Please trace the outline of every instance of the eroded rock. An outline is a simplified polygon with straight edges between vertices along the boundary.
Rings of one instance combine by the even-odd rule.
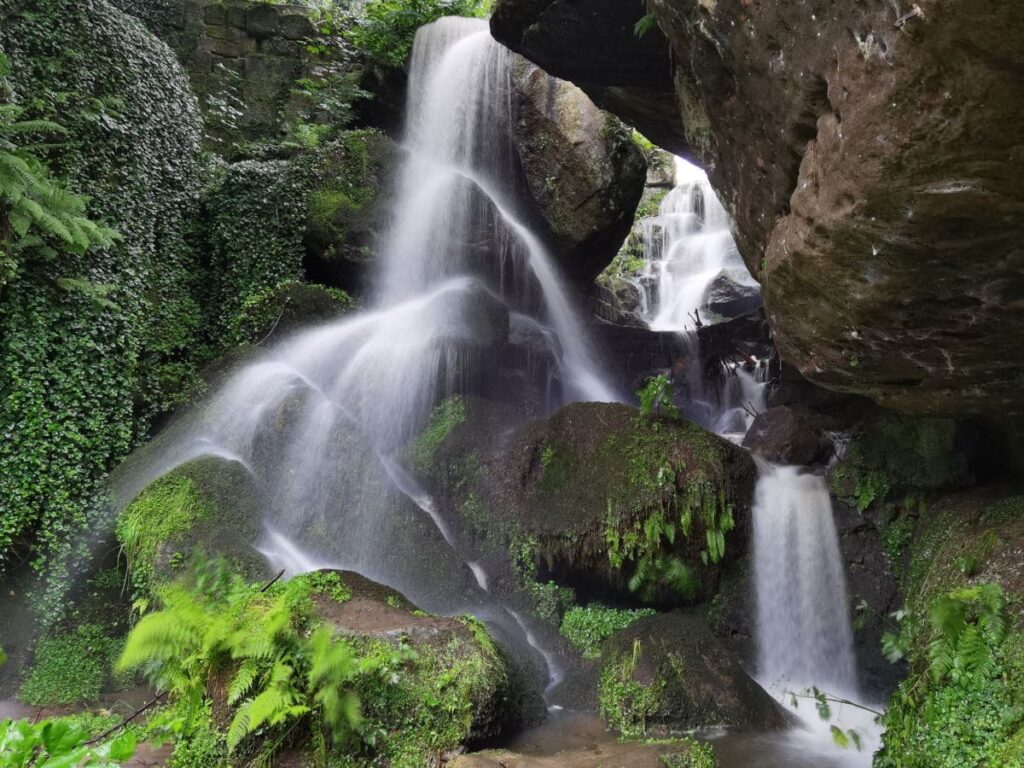
[[[1014,342],[1024,331],[1024,274],[1019,236],[1024,218],[1024,154],[1019,149],[1017,126],[1024,122],[1024,92],[1019,87],[1024,21],[1011,2],[923,0],[906,17],[892,4],[846,0],[813,6],[800,2],[761,4],[740,0],[688,3],[654,0],[650,6],[672,50],[660,60],[673,74],[676,109],[686,135],[684,151],[708,169],[711,180],[734,220],[738,244],[749,269],[762,281],[768,315],[782,356],[813,382],[871,398],[892,408],[936,414],[1023,413],[1024,348]],[[564,0],[502,0],[491,24],[496,37],[557,74],[612,89],[631,81],[632,64],[604,54],[623,27],[624,10],[599,2],[582,11]],[[644,49],[643,61],[657,60],[664,43],[657,37],[612,50]],[[600,103],[628,118],[636,113],[610,101]]]

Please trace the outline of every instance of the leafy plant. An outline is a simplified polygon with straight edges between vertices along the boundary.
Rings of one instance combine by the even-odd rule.
[[[69,718],[34,723],[26,720],[5,720],[0,723],[0,765],[12,768],[77,768],[81,766],[95,766],[99,768],[114,768],[131,758],[135,751],[136,739],[133,733],[126,732],[108,741],[98,744],[89,744],[90,733],[84,727]]]
[[[647,13],[636,22],[634,26],[634,34],[638,39],[644,36],[657,25],[657,19],[654,13]]]
[[[359,703],[353,689],[358,677],[374,674],[384,659],[358,659],[347,641],[335,638],[330,629],[311,621],[310,583],[301,577],[264,594],[228,573],[225,564],[216,560],[198,568],[192,586],[174,585],[162,592],[163,608],[143,617],[129,635],[118,667],[123,670],[141,669],[157,689],[169,691],[185,713],[203,710],[210,671],[227,666],[234,670],[227,685],[227,703],[236,708],[225,738],[228,751],[236,751],[245,739],[259,732],[282,738],[281,726],[305,723],[315,732],[340,742],[357,735],[361,719]]]
[[[665,768],[716,768],[718,763],[712,744],[699,742],[689,737],[685,737],[679,740],[686,748],[686,752],[674,752],[662,755],[660,759]]]
[[[86,216],[87,198],[72,193],[52,177],[43,155],[67,130],[51,120],[24,118],[26,109],[15,104],[0,104],[0,287],[6,285],[16,274],[19,261],[29,252],[39,258],[54,260],[61,249],[81,254],[96,246],[110,246],[119,236],[115,231],[99,225]],[[9,89],[6,80],[11,71],[9,59],[0,52],[0,92]]]
[[[346,31],[347,38],[376,63],[391,67],[401,67],[406,61],[411,51],[415,32],[422,26],[444,16],[486,17],[490,12],[493,0],[368,0],[363,7],[361,15]]]
[[[83,624],[73,631],[44,638],[39,641],[35,650],[35,663],[20,690],[19,697],[29,704],[49,707],[97,699],[110,675],[113,665],[121,649],[121,641],[108,635],[101,626],[93,624]]]
[[[638,638],[634,643],[631,653],[625,653],[604,666],[599,683],[599,705],[602,716],[609,726],[619,731],[624,738],[639,738],[647,735],[647,720],[657,713],[662,704],[662,695],[667,682],[663,679],[654,680],[649,686],[634,679],[634,673],[642,653],[642,644]]]
[[[640,413],[645,416],[658,416],[663,415],[673,418],[679,418],[678,408],[672,403],[673,393],[673,384],[667,375],[661,374],[654,377],[650,377],[643,388],[637,391],[640,404]]]
[[[601,653],[601,643],[615,632],[626,628],[646,617],[656,615],[654,609],[637,609],[633,610],[617,609],[595,604],[586,606],[570,608],[563,617],[559,633],[568,639],[584,658],[599,658]]]

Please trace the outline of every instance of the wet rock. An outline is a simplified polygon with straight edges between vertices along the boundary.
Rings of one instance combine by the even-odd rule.
[[[589,282],[613,259],[632,224],[634,212],[643,190],[647,169],[643,154],[633,142],[630,130],[614,117],[597,109],[584,92],[567,82],[555,78],[521,58],[513,66],[513,139],[528,189],[546,230],[546,237],[568,276]]]
[[[727,726],[761,729],[782,728],[791,722],[791,716],[765,691],[744,672],[737,660],[712,633],[702,617],[681,610],[644,619],[612,636],[603,644],[600,695],[602,714],[610,725],[626,731],[642,723],[647,734],[656,736],[690,731],[695,728]]]
[[[270,572],[266,562],[252,547],[262,532],[262,522],[267,502],[252,475],[240,463],[210,456],[191,460],[144,487],[120,513],[117,525],[118,540],[123,545],[134,588],[151,591],[173,579],[195,554],[227,558],[235,571],[253,579],[262,578]],[[131,473],[131,462],[120,468],[120,473]]]
[[[480,438],[463,440],[458,429],[442,445],[428,474],[438,477],[438,486],[459,490],[445,499],[476,539],[482,559],[494,562],[491,573],[503,573],[514,582],[517,571],[508,565],[509,552],[538,579],[574,588],[578,595],[612,595],[624,601],[684,604],[714,594],[721,563],[741,557],[746,548],[750,501],[755,471],[748,453],[684,420],[640,418],[635,409],[619,404],[590,403],[571,405],[481,450]],[[708,531],[722,531],[722,557],[706,553]],[[643,534],[648,523],[663,533]],[[664,527],[671,525],[674,535],[670,541]]]
[[[355,301],[342,292],[317,285],[295,282],[288,282],[250,297],[239,311],[233,322],[232,332],[236,342],[243,344],[264,344],[278,340],[301,328],[335,319],[355,308]]]
[[[594,0],[585,4],[562,0],[505,1],[497,3],[491,21],[492,33],[497,40],[541,65],[554,76],[574,81],[601,107],[613,111],[655,143],[674,151],[685,147],[684,132],[673,92],[667,40],[656,26],[641,37],[636,34],[635,26],[645,14],[643,6],[609,0]]]
[[[916,413],[1021,415],[1024,348],[1016,342],[1024,333],[1024,275],[1019,237],[1024,208],[1024,155],[1018,151],[1016,126],[1024,122],[1024,93],[1018,86],[1024,20],[1011,3],[921,1],[906,18],[891,4],[841,0],[813,10],[800,1],[753,5],[749,0],[653,1],[649,6],[672,50],[667,56],[661,36],[610,46],[625,25],[620,4],[594,3],[581,10],[563,0],[502,0],[491,23],[495,36],[556,74],[612,89],[633,81],[635,67],[618,56],[641,46],[646,66],[673,73],[676,111],[687,134],[683,150],[703,164],[734,221],[738,244],[749,269],[763,282],[765,302],[780,353],[811,381],[840,391],[865,395],[886,406]],[[626,110],[610,101],[599,103],[626,116]]]
[[[384,195],[397,159],[395,144],[380,131],[366,129],[345,132],[339,140],[311,152],[308,161],[316,174],[309,196],[304,243],[306,252],[303,265],[310,279],[354,293],[365,293],[375,260],[379,235],[384,225]]]
[[[812,425],[806,415],[793,408],[783,406],[769,409],[757,415],[743,441],[743,445],[754,453],[774,463],[805,466],[826,460],[830,451],[830,443]]]
[[[367,648],[377,642],[406,645],[416,653],[416,658],[406,665],[402,675],[410,679],[399,681],[398,685],[413,691],[431,690],[433,686],[426,683],[442,671],[463,670],[463,680],[447,689],[447,695],[459,698],[457,706],[465,711],[467,727],[464,741],[486,741],[540,719],[545,711],[539,689],[532,685],[509,655],[495,643],[483,626],[472,619],[442,617],[424,613],[399,592],[348,571],[318,571],[319,574],[336,574],[343,586],[343,592],[321,591],[313,594],[315,615],[353,642],[357,649]],[[385,704],[366,699],[365,714],[391,728],[402,722],[398,696],[393,704]],[[406,706],[428,706],[426,702],[405,702]],[[457,744],[445,744],[445,748],[455,748]]]
[[[756,310],[762,305],[760,286],[750,278],[745,269],[737,268],[723,268],[709,283],[701,302],[701,314],[703,318],[731,319]]]

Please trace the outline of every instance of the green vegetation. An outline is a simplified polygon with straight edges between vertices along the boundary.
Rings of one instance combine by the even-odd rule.
[[[32,705],[50,707],[85,701],[95,701],[110,678],[113,664],[120,652],[122,641],[108,636],[102,627],[92,624],[83,624],[73,631],[41,639],[35,648],[35,662],[19,693],[19,698]]]
[[[169,704],[153,718],[146,731],[152,738],[171,737],[175,742],[174,768],[222,764],[231,760],[269,764],[283,750],[300,750],[313,765],[388,765],[397,768],[419,768],[432,755],[455,748],[489,717],[495,699],[512,708],[505,664],[482,624],[471,617],[452,622],[453,629],[410,642],[406,636],[340,634],[321,618],[318,606],[348,602],[354,593],[338,573],[318,572],[265,588],[249,584],[232,573],[225,560],[200,562],[184,581],[159,588],[160,609],[144,615],[127,639],[118,668],[142,671],[157,689],[170,692]],[[405,610],[395,595],[390,608]],[[410,617],[427,615],[410,610]]]
[[[460,396],[447,399],[435,408],[425,429],[411,441],[408,449],[413,466],[419,471],[424,473],[428,471],[440,446],[453,430],[466,420],[466,403]]]
[[[235,709],[224,739],[229,752],[236,752],[245,740],[264,729],[272,734],[260,748],[268,756],[280,747],[291,726],[300,721],[319,739],[342,743],[354,737],[361,722],[359,703],[352,686],[360,676],[383,674],[382,668],[399,659],[357,659],[349,642],[334,639],[330,630],[312,622],[311,583],[300,578],[265,593],[230,574],[224,561],[211,561],[198,568],[191,585],[173,585],[160,590],[162,608],[143,617],[128,636],[118,667],[123,671],[142,670],[156,688],[170,692],[174,706],[160,721],[187,739],[209,739],[209,733],[193,733],[207,727],[207,682],[212,672],[231,662],[225,703]]]
[[[643,388],[636,393],[639,399],[640,414],[646,416],[665,416],[671,418],[679,418],[678,408],[672,403],[673,395],[673,384],[666,374],[661,374],[657,376],[649,378]]]
[[[995,584],[983,584],[954,590],[936,597],[930,604],[927,622],[914,619],[904,623],[902,631],[910,636],[898,644],[903,648],[926,647],[924,656],[916,656],[913,672],[894,695],[884,718],[884,749],[874,764],[879,768],[963,768],[980,765],[1019,766],[1024,759],[1024,640],[1018,632],[1011,632],[1004,592]]]
[[[612,634],[631,625],[640,619],[657,614],[653,609],[642,609],[628,610],[611,608],[596,604],[586,606],[570,608],[563,617],[560,631],[585,658],[595,659],[601,656],[601,644]]]
[[[63,132],[44,131],[30,152],[20,141],[32,137],[17,131],[19,150],[4,150],[28,164],[37,181],[18,173],[30,196],[18,200],[59,204],[55,223],[36,214],[32,222],[50,222],[44,230],[4,206],[0,229],[20,237],[17,268],[0,293],[0,450],[0,557],[4,567],[27,556],[50,576],[48,597],[39,597],[39,610],[52,616],[76,542],[84,542],[83,529],[98,528],[104,512],[103,483],[107,472],[146,431],[154,416],[182,401],[196,386],[193,352],[202,323],[194,294],[198,269],[187,235],[195,219],[200,188],[198,115],[174,55],[132,20],[105,4],[97,8],[53,0],[34,0],[28,3],[4,3],[0,45],[10,66],[4,86],[4,124],[61,125]],[[104,222],[120,233],[120,240],[82,223],[81,218]],[[20,193],[5,175],[3,200]],[[69,229],[70,238],[44,234],[61,228]],[[6,147],[14,134],[4,133]]]
[[[891,661],[906,659],[911,671],[892,698],[882,722],[886,729],[876,768],[964,768],[977,765],[1012,766],[1024,764],[1024,639],[1020,626],[1021,603],[996,582],[1019,567],[1015,544],[1024,532],[1024,504],[1018,496],[979,506],[968,498],[928,510],[913,541],[909,568],[905,578],[906,608],[893,615],[896,630],[883,636],[883,650]]]
[[[641,641],[635,640],[633,646],[632,653],[625,653],[604,666],[599,683],[599,705],[601,714],[607,724],[619,732],[624,739],[646,737],[648,719],[657,713],[662,704],[662,695],[666,684],[665,680],[654,680],[648,686],[634,680],[634,673],[642,651]]]
[[[40,258],[54,259],[61,249],[83,254],[93,247],[110,247],[118,236],[114,231],[101,226],[84,216],[88,199],[70,192],[53,179],[45,159],[45,152],[53,147],[55,137],[64,137],[67,132],[60,124],[44,119],[22,119],[27,110],[16,104],[0,104],[0,289],[15,277],[19,263],[31,252]],[[11,87],[7,79],[11,71],[9,58],[0,52],[0,94],[10,93]]]
[[[82,765],[116,768],[123,762],[129,760],[135,752],[136,740],[134,733],[129,731],[99,744],[89,744],[90,732],[74,718],[59,718],[35,723],[24,720],[7,720],[0,722],[0,765],[21,768],[63,768]]]
[[[126,508],[117,523],[117,536],[123,546],[134,591],[141,595],[149,592],[161,546],[178,534],[188,531],[197,523],[208,518],[211,512],[199,495],[192,479],[181,475],[170,475],[159,480],[150,486]]]
[[[368,0],[356,22],[344,34],[356,47],[376,63],[392,67],[400,67],[404,65],[410,54],[415,33],[418,28],[443,16],[454,16],[485,17],[490,13],[492,0]]]
[[[675,752],[663,755],[660,760],[666,768],[715,768],[718,764],[712,744],[697,741],[691,738],[677,740],[686,746],[686,752]]]

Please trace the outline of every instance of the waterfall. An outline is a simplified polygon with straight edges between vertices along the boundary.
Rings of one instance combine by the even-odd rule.
[[[761,679],[773,686],[781,684],[797,691],[812,686],[850,697],[856,696],[858,687],[844,565],[840,552],[829,492],[824,478],[796,467],[779,467],[760,460],[754,507],[754,571],[757,611],[758,672]]]
[[[549,409],[573,400],[616,400],[589,341],[584,324],[549,255],[515,203],[526,196],[518,187],[512,137],[511,54],[491,39],[487,21],[445,17],[417,31],[411,64],[404,158],[381,247],[371,309],[300,332],[275,345],[231,376],[189,419],[179,419],[115,490],[123,504],[154,479],[194,457],[215,456],[244,465],[265,497],[266,538],[257,545],[271,563],[292,573],[324,566],[349,569],[401,591],[425,610],[450,614],[472,612],[491,622],[499,634],[536,651],[552,685],[560,675],[553,655],[542,647],[524,617],[511,613],[488,592],[488,574],[461,555],[460,534],[445,521],[428,495],[399,467],[399,452],[426,422],[435,404],[453,394],[480,392],[510,332],[527,333],[549,349],[552,365]]]
[[[643,221],[643,242],[647,263],[639,284],[644,287],[644,318],[653,331],[679,331],[694,327],[696,315],[703,310],[703,322],[709,320],[705,306],[709,289],[717,276],[723,275],[736,282],[754,284],[741,258],[731,233],[729,215],[719,201],[706,175],[700,168],[676,158],[676,186],[662,199],[658,215]]]

